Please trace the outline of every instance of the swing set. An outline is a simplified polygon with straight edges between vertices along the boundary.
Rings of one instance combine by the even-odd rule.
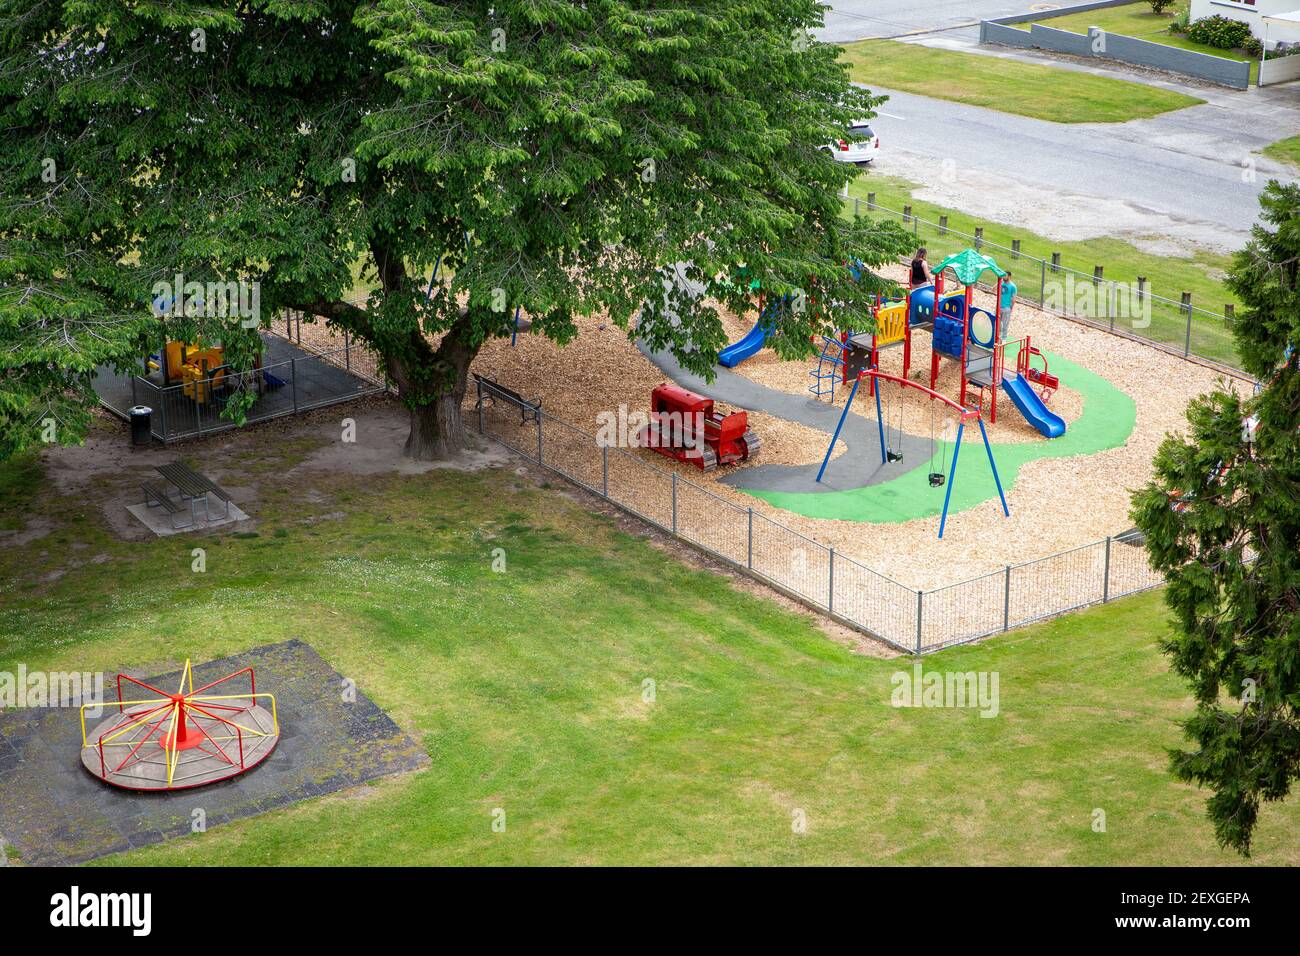
[[[1009,516],[1009,510],[981,413],[978,408],[968,408],[930,388],[901,377],[884,373],[873,367],[857,374],[816,479],[821,482],[838,439],[862,380],[867,379],[875,398],[882,467],[904,461],[904,410],[903,389],[912,388],[943,404],[930,407],[930,458],[927,477],[932,488],[946,487],[938,537],[943,539],[965,426],[972,421],[978,423],[991,470],[1005,516]],[[957,428],[950,465],[946,474],[942,470],[947,456],[947,439],[936,427],[940,415],[956,418]],[[893,383],[899,387],[896,408],[891,407],[886,413],[882,399],[882,383]]]

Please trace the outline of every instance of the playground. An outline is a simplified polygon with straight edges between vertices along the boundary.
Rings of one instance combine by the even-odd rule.
[[[473,369],[542,405],[547,414],[594,435],[609,416],[649,413],[651,390],[666,381],[715,400],[720,408],[744,410],[762,449],[747,459],[708,470],[642,448],[633,452],[654,465],[854,558],[909,587],[931,589],[1122,534],[1133,526],[1128,514],[1130,492],[1149,477],[1151,459],[1165,433],[1181,429],[1186,401],[1216,386],[1220,373],[1123,337],[1063,319],[1017,301],[1004,322],[993,275],[972,259],[983,285],[961,283],[950,268],[940,280],[940,320],[912,326],[908,348],[886,314],[877,331],[877,347],[851,329],[822,343],[813,357],[785,362],[756,335],[758,307],[745,316],[723,311],[724,326],[731,342],[712,382],[685,373],[669,355],[647,355],[620,330],[596,317],[582,321],[579,339],[562,349],[529,334],[489,343]],[[865,375],[855,395],[852,380],[868,367],[880,372],[879,394]],[[966,338],[951,318],[970,315]],[[902,284],[907,271],[899,266],[886,274]],[[472,421],[473,389],[466,404]]]
[[[1249,862],[1216,847],[1204,819],[1204,793],[1168,780],[1165,751],[1181,741],[1175,721],[1192,713],[1183,683],[1165,667],[1155,642],[1168,631],[1162,596],[1150,593],[1026,628],[1010,638],[952,649],[925,669],[1001,672],[1000,719],[983,719],[975,708],[894,708],[892,677],[912,661],[868,656],[827,638],[823,618],[773,600],[771,591],[725,569],[512,456],[473,471],[412,466],[399,456],[404,414],[394,402],[372,397],[346,407],[359,423],[357,445],[338,442],[338,411],[329,408],[203,439],[222,481],[254,515],[246,530],[154,539],[127,537],[104,518],[134,494],[132,480],[146,466],[122,450],[121,425],[102,416],[87,444],[0,466],[0,500],[25,522],[0,534],[0,671],[125,671],[172,691],[186,657],[196,661],[196,686],[248,665],[276,700],[284,738],[266,762],[232,781],[178,794],[125,795],[83,768],[77,708],[26,709],[0,727],[0,836],[10,863],[31,866],[110,853],[98,865],[936,864],[1280,865],[1300,863],[1300,814],[1292,803],[1265,805],[1257,853]],[[1108,808],[1109,833],[1094,833],[1090,814],[1096,805]],[[191,571],[194,544],[208,548],[207,572]],[[207,809],[207,833],[192,832],[194,806]],[[806,811],[807,833],[791,834],[793,810]],[[492,571],[492,549],[506,552],[506,573]],[[356,683],[357,703],[341,699],[344,678]],[[491,827],[498,807],[509,822],[504,834]],[[656,702],[645,701],[646,679],[655,680]]]

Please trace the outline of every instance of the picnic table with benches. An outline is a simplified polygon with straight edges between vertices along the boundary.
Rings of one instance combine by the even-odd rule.
[[[209,494],[224,503],[222,518],[229,516],[231,496],[208,477],[179,462],[156,466],[156,470],[178,492],[179,502],[171,496],[169,489],[153,482],[143,482],[140,487],[144,490],[146,507],[162,507],[172,518],[173,528],[190,527],[197,519],[197,503],[202,502],[206,519],[211,517],[208,502]],[[177,519],[184,513],[180,502],[188,502],[190,518],[189,524],[178,524]]]

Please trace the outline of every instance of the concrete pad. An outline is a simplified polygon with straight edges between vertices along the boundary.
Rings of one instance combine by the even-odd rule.
[[[184,524],[189,516],[189,506],[187,502],[177,502],[184,513],[175,520],[181,523],[182,527],[173,527],[173,516],[159,506],[149,507],[142,503],[128,505],[127,510],[157,536],[167,536],[194,531],[202,531],[234,524],[240,521],[248,520],[249,516],[231,502],[228,515],[223,517],[222,503],[209,496],[209,507],[213,517],[205,517],[201,501],[196,507],[197,516],[193,524]]]
[[[326,794],[342,791],[382,777],[421,769],[429,765],[428,753],[358,688],[353,702],[338,692],[344,678],[308,644],[292,639],[193,667],[195,686],[250,665],[255,668],[258,690],[275,694],[280,732],[278,747],[265,761],[237,777],[196,789],[163,792],[133,792],[106,784],[87,771],[81,760],[82,742],[77,706],[11,708],[0,712],[0,837],[25,866],[64,866],[172,838],[192,839],[195,810],[202,810],[208,828]],[[178,686],[180,670],[157,676],[138,675],[156,687]],[[116,700],[116,684],[106,678],[103,699]]]

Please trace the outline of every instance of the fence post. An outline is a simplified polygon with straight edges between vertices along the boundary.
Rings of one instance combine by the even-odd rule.
[[[165,386],[158,391],[159,405],[160,428],[161,440],[166,443],[168,434],[167,430],[166,409],[168,394]]]
[[[678,522],[677,518],[678,510],[678,474],[674,471],[671,476],[672,496],[671,507],[672,511],[671,528],[673,533],[676,534]]]
[[[1052,271],[1054,274],[1060,271],[1061,252],[1051,252],[1051,263]]]
[[[1039,304],[1045,306],[1045,293],[1046,271],[1046,261],[1040,259],[1040,293]]]
[[[1141,306],[1145,300],[1146,296],[1146,291],[1147,277],[1139,275],[1137,278],[1137,293],[1139,306]]]
[[[292,358],[290,363],[291,365],[291,379],[293,406],[294,413],[297,414],[299,410],[298,403],[298,396],[296,384],[296,358]]]
[[[345,369],[350,370],[350,335],[349,331],[345,329],[344,336],[345,334]]]
[[[1005,569],[1004,592],[1004,614],[1003,631],[1009,631],[1009,611],[1011,588],[1012,565],[1007,565]]]
[[[1185,337],[1185,358],[1190,357],[1190,342],[1193,318],[1192,294],[1186,291],[1182,293],[1182,305],[1187,309],[1186,339]]]
[[[605,498],[609,498],[609,477],[608,456],[609,448],[607,444],[602,446],[602,493]]]
[[[909,204],[904,204],[902,216],[904,223],[908,222],[912,220],[912,206]]]
[[[540,466],[543,461],[543,440],[542,413],[539,407],[536,412],[537,436],[537,462]]]
[[[1103,593],[1102,600],[1104,604],[1109,601],[1109,575],[1111,562],[1112,536],[1107,536],[1105,540],[1103,578]]]
[[[753,509],[751,506],[748,510],[747,554],[747,567],[753,571],[753,520],[754,514]]]
[[[854,197],[854,214],[855,218],[860,218],[860,201],[859,197]]]
[[[867,192],[867,203],[869,207],[874,207],[876,204],[876,192]]]
[[[483,384],[481,379],[476,379],[476,386],[477,398],[476,405],[478,424],[478,429],[480,434],[484,434],[484,401]]]
[[[975,226],[975,238],[974,236],[975,249],[978,251],[981,247],[983,243],[984,226]]]
[[[194,405],[195,409],[196,431],[197,435],[201,437],[202,433],[202,428],[201,413],[202,405],[198,400],[198,396],[201,394],[199,390],[206,383],[195,382],[195,398]]]
[[[915,652],[918,656],[921,652],[922,640],[922,630],[923,590],[917,590],[916,615],[916,643]]]
[[[1235,305],[1230,303],[1225,303],[1224,308],[1224,314],[1225,326],[1230,328],[1235,320]]]
[[[833,613],[834,575],[834,566],[835,550],[832,546],[829,550],[828,592],[828,612]]]
[[[948,231],[948,221],[949,217],[945,214],[941,214],[939,217],[939,227],[942,233],[946,234]]]

